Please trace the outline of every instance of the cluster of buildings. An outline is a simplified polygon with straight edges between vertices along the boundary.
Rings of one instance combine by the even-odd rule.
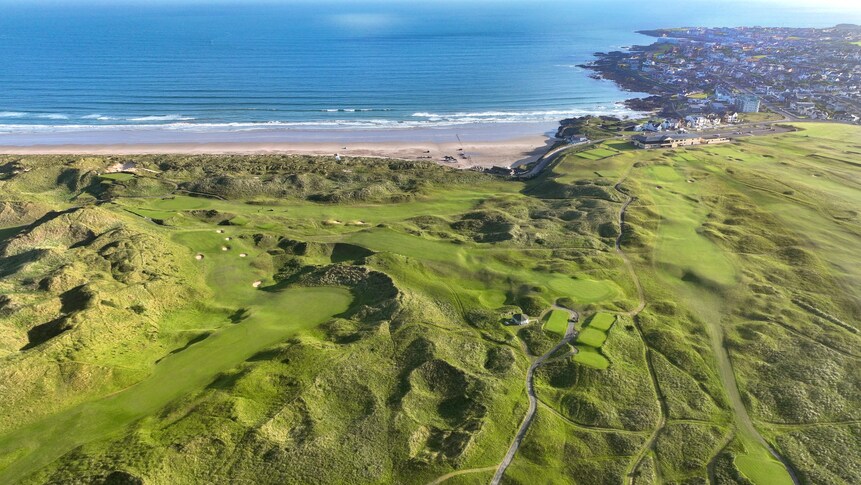
[[[737,112],[730,112],[722,115],[714,113],[695,115],[689,115],[683,118],[667,118],[650,120],[644,123],[637,125],[633,128],[635,132],[650,132],[675,131],[682,132],[715,129],[725,125],[730,125],[739,123],[742,119]]]
[[[643,149],[649,149],[662,148],[667,149],[687,146],[706,145],[725,143],[731,142],[730,139],[719,135],[709,136],[705,136],[690,134],[680,134],[653,135],[636,135],[631,138],[631,142],[636,146]]]
[[[789,118],[830,119],[857,123],[861,117],[861,26],[841,25],[831,28],[696,28],[666,29],[641,32],[659,38],[653,45],[627,52],[605,54],[588,67],[632,89],[646,90],[665,98],[666,110],[684,115],[698,113],[724,114],[731,111],[746,113],[758,111],[764,106]]]

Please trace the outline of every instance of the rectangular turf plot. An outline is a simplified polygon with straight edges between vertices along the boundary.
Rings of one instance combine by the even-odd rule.
[[[597,313],[591,317],[591,318],[588,322],[588,328],[591,328],[603,331],[608,331],[617,318],[613,315],[605,313]]]
[[[605,148],[597,148],[577,153],[578,157],[594,160],[605,158],[614,155],[619,152]]]
[[[582,151],[584,152],[579,152],[575,154],[578,157],[583,158],[589,160],[597,160],[601,158],[601,157],[595,154],[591,153],[591,151]]]
[[[561,310],[552,310],[549,314],[544,326],[545,331],[552,332],[559,335],[564,335],[567,329],[569,314],[568,312]]]
[[[577,346],[578,353],[573,356],[573,360],[578,363],[601,370],[606,369],[609,365],[609,361],[595,349],[587,346]]]
[[[596,348],[601,347],[607,338],[607,334],[603,331],[587,327],[581,331],[576,342]]]
[[[589,151],[592,153],[603,158],[604,157],[608,157],[617,154],[615,150],[607,148],[596,148],[592,150]]]

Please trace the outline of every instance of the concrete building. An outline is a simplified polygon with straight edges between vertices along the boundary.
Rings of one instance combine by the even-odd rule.
[[[761,103],[760,99],[756,96],[752,95],[742,95],[736,98],[736,109],[740,112],[746,113],[759,112]]]

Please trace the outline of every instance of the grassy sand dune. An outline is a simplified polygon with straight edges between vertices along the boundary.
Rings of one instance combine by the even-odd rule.
[[[564,155],[544,174],[531,181],[512,181],[415,162],[280,156],[136,156],[137,174],[103,174],[123,157],[0,156],[0,393],[0,481],[34,483],[84,481],[327,483],[415,483],[488,480],[509,447],[527,407],[523,376],[536,357],[552,350],[566,329],[569,312],[551,309],[555,303],[579,312],[578,341],[563,346],[535,370],[536,414],[504,478],[513,482],[719,482],[788,483],[790,470],[805,484],[861,481],[857,443],[859,336],[861,268],[855,253],[861,238],[860,131],[849,126],[801,124],[802,131],[747,139],[732,144],[670,151],[632,151],[617,140]],[[617,236],[643,288],[646,306],[640,313],[637,286],[615,247]],[[524,328],[503,325],[517,312],[534,318]]]

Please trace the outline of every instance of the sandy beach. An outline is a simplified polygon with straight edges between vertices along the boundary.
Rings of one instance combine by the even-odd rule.
[[[0,153],[21,155],[32,154],[82,154],[105,155],[168,154],[260,154],[273,153],[333,156],[379,157],[418,160],[430,160],[461,168],[498,165],[515,166],[531,162],[541,156],[555,140],[551,135],[557,125],[545,123],[519,123],[515,124],[498,124],[464,125],[440,128],[427,128],[376,130],[267,130],[223,132],[204,132],[157,130],[93,131],[58,132],[23,134],[0,134]]]

